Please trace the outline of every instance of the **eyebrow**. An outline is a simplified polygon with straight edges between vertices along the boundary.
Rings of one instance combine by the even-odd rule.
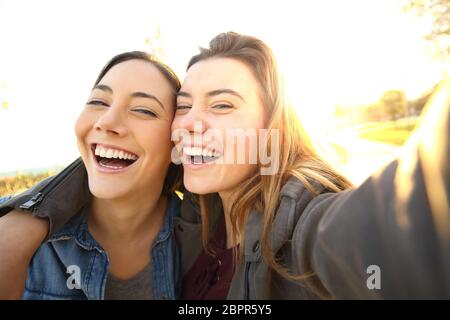
[[[106,91],[112,94],[113,92],[113,91],[109,86],[101,84],[97,84],[93,89],[93,90],[96,89],[103,90],[101,91]]]
[[[131,97],[136,98],[145,98],[150,99],[155,101],[165,110],[164,106],[160,100],[155,96],[151,94],[143,92],[135,92],[131,94]],[[93,88],[108,92],[112,94],[113,92],[112,88],[106,85],[100,84],[97,85]]]
[[[185,97],[189,98],[193,97],[188,93],[183,91],[178,91],[176,95],[178,96],[176,97]]]
[[[212,96],[223,94],[230,94],[235,96],[239,98],[243,101],[245,102],[244,98],[237,92],[231,89],[219,89],[211,91],[210,91],[206,94],[211,97]],[[180,91],[177,93],[177,97],[184,97],[191,98],[192,96],[188,93],[184,91]]]
[[[217,89],[219,90],[214,90],[207,93],[208,96],[213,96],[223,94],[230,94],[235,96],[239,98],[244,102],[246,102],[245,101],[241,95],[237,92],[231,89]]]
[[[160,100],[155,96],[144,92],[133,92],[135,93],[131,94],[131,97],[146,98],[152,100],[153,100],[159,104],[163,110],[165,110],[164,106]]]

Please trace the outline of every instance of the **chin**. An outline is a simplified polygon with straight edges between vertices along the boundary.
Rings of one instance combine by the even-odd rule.
[[[114,185],[105,181],[91,181],[91,178],[89,181],[89,189],[93,196],[99,199],[103,199],[107,200],[116,199],[122,197],[126,195],[126,191],[124,190],[120,190]]]
[[[202,195],[214,193],[219,191],[218,189],[213,186],[209,183],[204,181],[203,182],[199,181],[196,180],[198,179],[184,179],[184,185],[187,190],[192,193],[199,194],[197,195]]]

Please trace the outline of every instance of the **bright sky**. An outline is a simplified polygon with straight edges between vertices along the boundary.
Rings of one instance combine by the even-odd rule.
[[[160,27],[167,62],[182,78],[189,57],[197,52],[198,46],[207,44],[217,33],[231,30],[256,36],[267,42],[273,49],[283,70],[289,91],[307,128],[316,132],[326,130],[330,124],[332,109],[335,104],[354,104],[375,101],[387,89],[397,88],[405,90],[408,97],[414,97],[434,84],[442,75],[442,67],[427,55],[421,35],[424,26],[402,13],[396,0],[383,0],[245,1],[241,0],[213,1],[170,1],[106,0],[102,1],[0,0],[0,172],[37,167],[67,164],[78,156],[73,125],[84,104],[94,80],[101,68],[113,55],[125,51],[147,49],[145,39],[155,34],[156,26]],[[9,109],[1,108],[2,101],[9,101]]]

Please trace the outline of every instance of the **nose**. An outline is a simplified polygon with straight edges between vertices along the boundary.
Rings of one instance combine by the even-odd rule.
[[[104,132],[111,135],[120,136],[125,136],[128,132],[127,126],[126,126],[124,121],[123,116],[120,111],[120,108],[114,107],[116,106],[111,105],[106,111],[102,113],[95,123],[94,127],[97,132]]]
[[[206,131],[208,124],[205,112],[202,111],[200,107],[192,106],[188,112],[182,115],[176,115],[174,123],[175,124],[174,129],[182,129],[187,131],[192,134],[202,134]]]
[[[181,114],[176,114],[173,122],[172,129],[172,140],[177,146],[186,145],[190,145],[193,143],[196,145],[203,145],[203,137],[207,131],[209,127],[208,118],[206,112],[200,107],[192,106],[187,113]]]

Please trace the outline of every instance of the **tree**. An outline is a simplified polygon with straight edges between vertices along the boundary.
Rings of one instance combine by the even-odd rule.
[[[165,61],[167,58],[166,52],[165,52],[163,43],[163,39],[159,25],[156,25],[153,32],[145,39],[145,43],[147,47],[147,52],[148,52],[161,61]]]
[[[378,101],[364,106],[364,114],[366,121],[381,121],[386,118],[386,116],[384,112],[384,105],[382,102]]]
[[[407,12],[412,12],[419,17],[431,20],[431,30],[425,35],[425,39],[431,42],[434,48],[435,53],[440,60],[449,61],[450,55],[450,0],[407,0],[403,8]]]
[[[385,92],[380,100],[384,107],[385,113],[389,115],[392,120],[395,120],[407,114],[407,103],[404,92],[400,90],[390,90]]]

